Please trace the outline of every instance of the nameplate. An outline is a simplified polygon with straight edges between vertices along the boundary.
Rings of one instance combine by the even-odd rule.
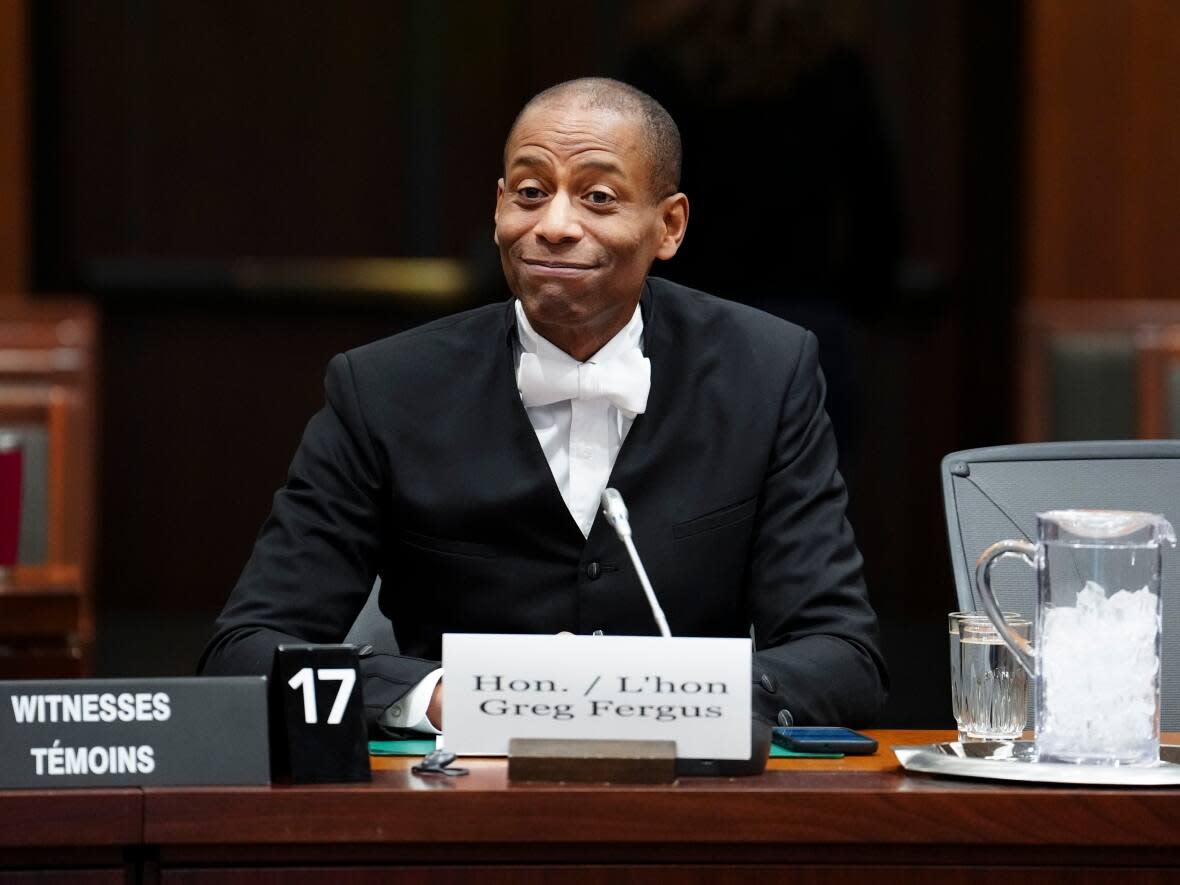
[[[751,641],[747,639],[463,634],[443,635],[444,696],[443,723],[446,748],[462,755],[505,755],[511,738],[673,740],[681,758],[747,759],[751,750]]]
[[[0,681],[0,788],[104,787],[142,785],[240,785],[269,783],[266,679],[262,677],[190,678],[163,678]]]

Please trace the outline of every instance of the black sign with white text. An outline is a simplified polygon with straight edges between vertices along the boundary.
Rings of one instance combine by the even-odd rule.
[[[269,783],[266,681],[265,677],[169,678],[0,681],[0,788],[106,787],[144,785],[240,785]]]
[[[278,645],[274,657],[271,688],[272,759],[275,778],[296,783],[337,783],[370,781],[371,775],[357,649],[354,645],[292,645]]]

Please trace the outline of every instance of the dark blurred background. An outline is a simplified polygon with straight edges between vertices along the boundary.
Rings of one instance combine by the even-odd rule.
[[[1079,315],[1091,300],[1176,298],[1178,261],[1180,6],[1167,0],[1113,3],[1102,0],[664,0],[582,3],[345,0],[341,2],[80,0],[0,0],[4,102],[0,124],[0,292],[32,310],[72,294],[94,317],[91,544],[84,569],[96,630],[88,668],[97,675],[188,674],[246,557],[308,418],[320,406],[323,365],[336,352],[454,310],[506,297],[490,234],[502,142],[516,110],[539,89],[586,74],[622,77],[662,100],[682,127],[691,222],[682,254],[655,273],[788,317],[817,331],[857,531],[895,685],[883,725],[948,725],[945,613],[955,607],[938,475],[940,457],[957,449],[1033,438],[1018,333],[1027,305],[1065,302]]]

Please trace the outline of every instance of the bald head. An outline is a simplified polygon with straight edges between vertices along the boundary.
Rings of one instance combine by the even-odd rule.
[[[519,122],[529,111],[541,107],[562,107],[577,110],[607,110],[638,122],[642,133],[646,158],[650,173],[653,199],[660,199],[679,191],[682,156],[681,138],[677,125],[662,105],[645,93],[623,82],[607,78],[587,77],[564,82],[548,88],[532,98],[522,109],[515,119],[506,142],[510,142]]]

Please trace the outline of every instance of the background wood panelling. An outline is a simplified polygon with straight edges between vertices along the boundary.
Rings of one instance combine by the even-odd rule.
[[[27,100],[26,9],[23,0],[0,0],[0,298],[25,290],[28,253],[27,224]]]
[[[1032,298],[1174,298],[1180,296],[1180,118],[1180,4],[1170,0],[1082,0],[1035,0],[1028,4],[1027,119],[1027,295]]]

